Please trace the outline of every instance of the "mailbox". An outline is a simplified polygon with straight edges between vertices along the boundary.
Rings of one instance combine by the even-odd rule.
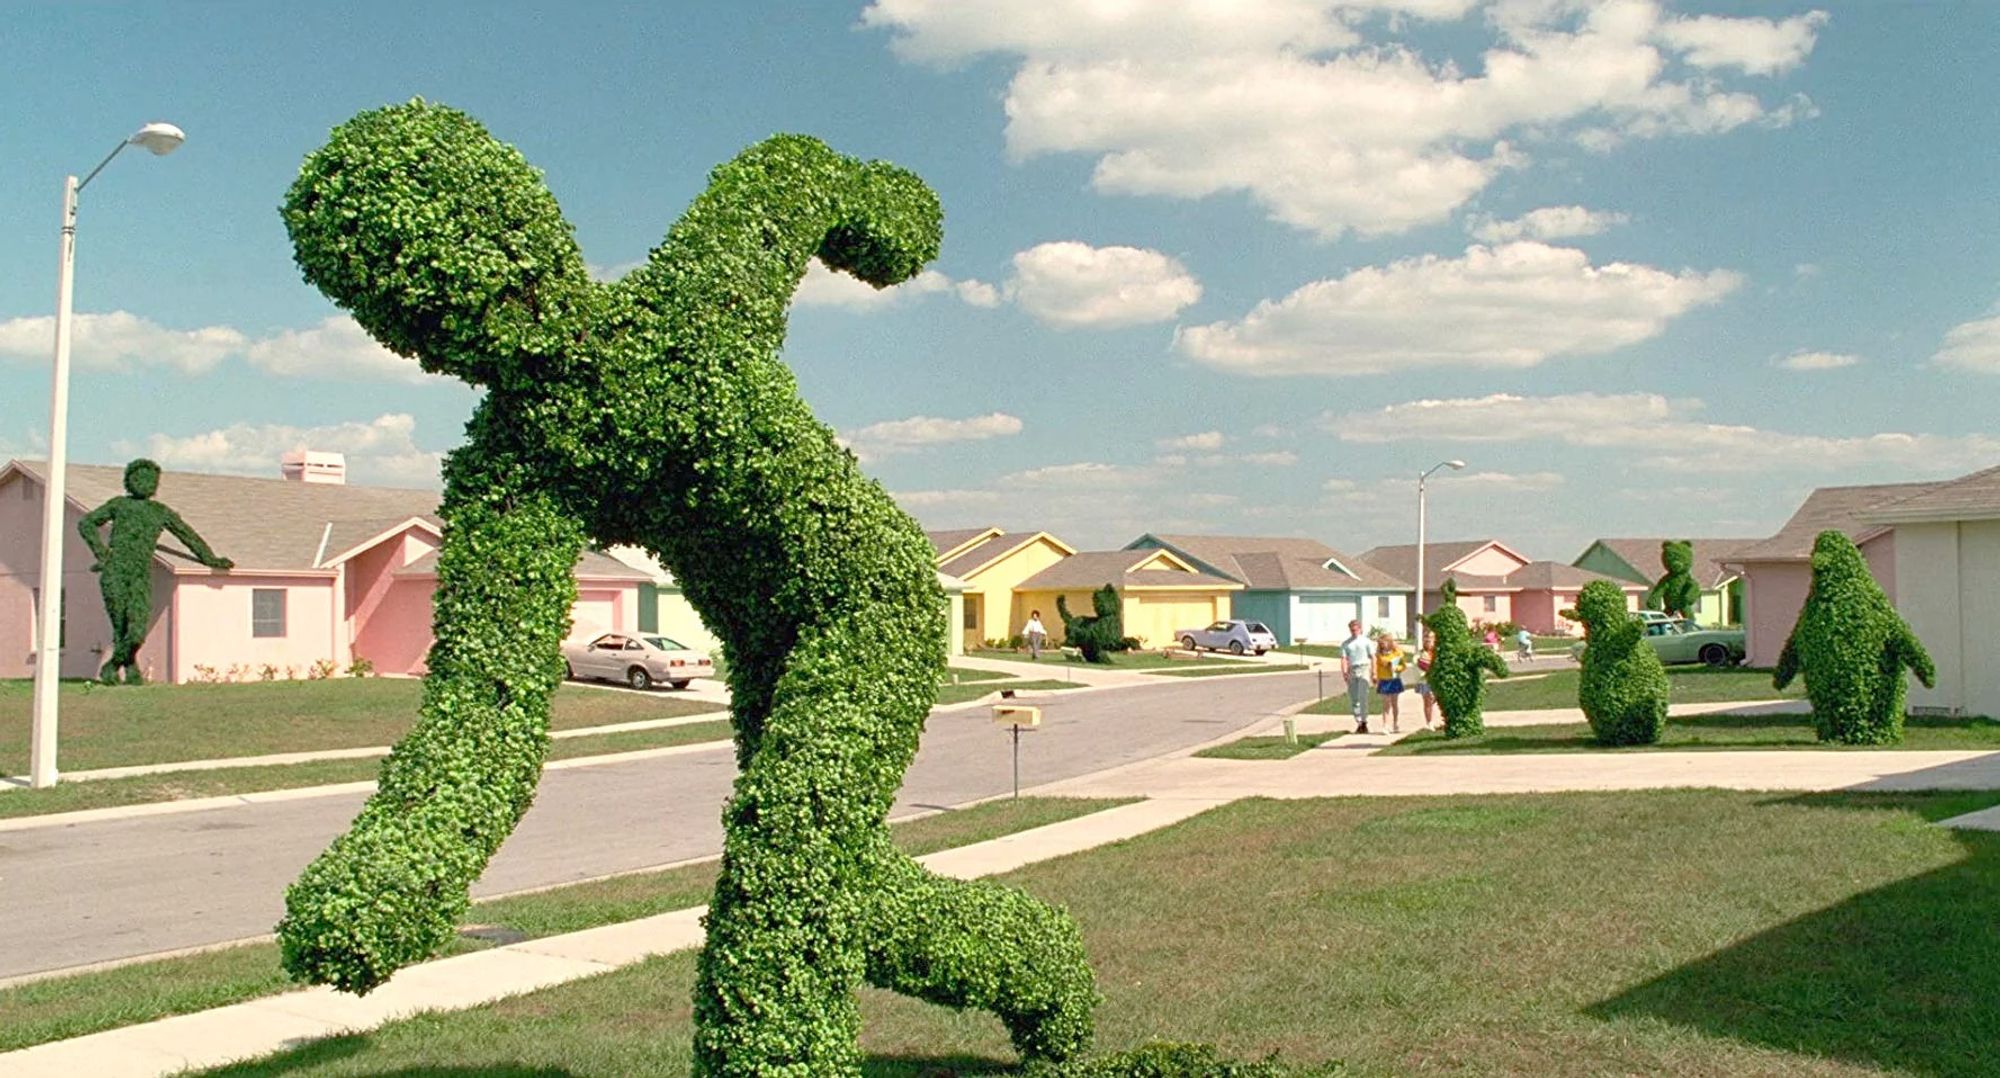
[[[1000,725],[1036,728],[1041,724],[1041,709],[1037,706],[1014,704],[998,704],[993,707],[993,721]]]

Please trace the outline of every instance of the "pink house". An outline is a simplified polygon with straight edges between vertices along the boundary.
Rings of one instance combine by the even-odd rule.
[[[1457,605],[1472,623],[1516,622],[1533,633],[1545,635],[1579,635],[1580,626],[1560,616],[1560,611],[1573,605],[1583,585],[1594,580],[1610,580],[1625,593],[1628,609],[1636,610],[1647,588],[1599,573],[1552,561],[1532,560],[1497,540],[1426,543],[1423,611],[1427,613],[1437,608],[1444,579],[1452,579],[1457,587]],[[1393,575],[1415,580],[1417,546],[1409,544],[1375,547],[1360,558]]]
[[[330,662],[342,670],[361,657],[382,674],[421,674],[431,640],[431,603],[441,531],[435,492],[346,485],[338,455],[310,454],[286,460],[285,479],[261,479],[170,471],[163,474],[157,498],[173,508],[221,555],[237,563],[226,573],[206,569],[164,537],[153,562],[154,622],[138,659],[149,678],[181,682],[216,674],[255,678],[268,666],[280,676],[304,677],[315,663]],[[40,585],[40,532],[46,473],[43,463],[15,460],[0,467],[0,677],[31,677],[37,641],[33,614]],[[111,640],[89,551],[75,536],[80,516],[122,491],[122,468],[73,464],[68,470],[61,668],[64,677],[93,677]],[[577,568],[579,598],[573,612],[574,632],[637,628],[640,573],[602,554],[586,553]]]

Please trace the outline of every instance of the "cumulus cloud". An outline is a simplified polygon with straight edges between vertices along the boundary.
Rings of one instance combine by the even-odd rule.
[[[380,379],[420,382],[436,377],[425,373],[415,360],[399,356],[376,342],[349,316],[339,315],[326,318],[311,329],[282,331],[251,344],[244,354],[252,365],[273,374],[303,377]]]
[[[957,419],[916,416],[899,420],[879,422],[844,434],[841,439],[864,461],[932,446],[1016,435],[1024,428],[1019,417],[997,411],[986,415]]]
[[[1193,198],[1242,191],[1281,222],[1325,236],[1394,233],[1444,219],[1506,171],[1529,163],[1516,143],[1567,139],[1602,150],[1627,139],[1716,134],[1749,125],[1779,126],[1811,114],[1810,103],[1798,98],[1772,105],[1722,82],[1727,74],[1769,75],[1795,68],[1811,50],[1825,17],[1819,13],[1782,20],[1670,16],[1651,1],[1505,3],[1487,7],[1483,26],[1464,26],[1486,46],[1469,70],[1394,39],[1405,21],[1466,22],[1474,0],[1262,0],[1254,5],[1172,0],[1145,3],[1044,4],[1025,0],[877,0],[863,11],[862,24],[891,32],[893,50],[909,60],[946,66],[995,53],[1018,61],[1004,99],[1008,151],[1017,160],[1053,153],[1095,157],[1093,187],[1107,193]]]
[[[1592,210],[1581,206],[1571,205],[1536,209],[1518,218],[1502,220],[1487,216],[1476,217],[1468,221],[1468,232],[1476,239],[1491,243],[1503,243],[1521,239],[1546,240],[1595,235],[1630,221],[1627,214],[1616,212]]]
[[[1219,449],[1225,444],[1226,437],[1221,431],[1207,431],[1173,438],[1160,439],[1157,443],[1162,449],[1175,450],[1190,450],[1211,451]]]
[[[369,421],[356,421],[316,427],[241,423],[185,436],[155,433],[139,444],[121,443],[120,453],[140,452],[167,467],[196,471],[276,477],[282,455],[290,450],[307,449],[345,453],[351,477],[361,482],[430,487],[439,486],[443,452],[422,449],[415,441],[415,418],[405,413],[388,413]]]
[[[876,311],[931,295],[948,294],[972,306],[991,308],[1002,302],[999,290],[992,285],[973,279],[956,280],[936,270],[924,270],[915,277],[898,285],[879,289],[848,274],[831,270],[816,258],[808,264],[807,272],[793,298],[794,305],[806,307],[829,307],[858,312]]]
[[[1861,357],[1852,354],[1805,350],[1800,350],[1776,360],[1775,365],[1783,369],[1804,372],[1831,370],[1853,366],[1862,362]]]
[[[226,326],[210,326],[186,330],[169,328],[133,313],[121,310],[104,313],[76,313],[71,322],[71,362],[82,368],[126,370],[138,367],[164,367],[188,374],[203,374],[245,347],[248,338],[239,330]],[[0,322],[0,355],[47,363],[54,352],[54,315],[19,317]]]
[[[1356,375],[1452,366],[1528,369],[1554,357],[1603,354],[1659,335],[1671,320],[1696,307],[1718,301],[1741,284],[1741,276],[1726,270],[1676,272],[1620,262],[1593,267],[1582,251],[1525,241],[1495,247],[1473,246],[1460,259],[1427,255],[1308,284],[1279,300],[1262,302],[1241,319],[1179,329],[1175,343],[1184,354],[1214,367],[1251,375]]]
[[[2000,373],[2000,317],[1990,317],[1961,324],[1948,331],[1940,348],[1932,357],[1931,364],[1983,373]]]
[[[1109,328],[1168,320],[1201,297],[1200,283],[1175,259],[1160,252],[1126,246],[1095,247],[1076,241],[1044,243],[1015,254],[1006,294],[1036,319],[1055,326]]]
[[[1644,393],[1610,394],[1581,393],[1529,398],[1505,393],[1473,398],[1416,400],[1374,410],[1327,415],[1324,425],[1345,441],[1367,443],[1411,441],[1515,442],[1544,441],[1577,447],[1642,452],[1640,463],[1654,467],[1717,471],[1854,469],[1871,465],[1899,465],[1927,469],[1991,464],[2000,454],[2000,440],[1982,435],[1952,436],[1890,432],[1851,436],[1804,434],[1700,421],[1701,401]]]

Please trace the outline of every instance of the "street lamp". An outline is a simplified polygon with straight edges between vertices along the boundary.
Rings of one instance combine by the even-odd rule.
[[[30,784],[38,789],[56,784],[57,706],[60,671],[62,567],[66,493],[66,435],[71,334],[75,229],[80,192],[128,145],[138,145],[157,156],[170,153],[185,141],[184,131],[171,123],[148,123],[122,142],[80,181],[73,173],[64,180],[51,402],[50,444],[44,510],[31,746]]]
[[[1411,638],[1415,647],[1421,652],[1422,642],[1419,626],[1425,596],[1426,484],[1428,477],[1442,468],[1463,469],[1466,465],[1465,461],[1453,459],[1440,462],[1420,474],[1417,487],[1418,501],[1418,534],[1416,564],[1416,585],[1414,606],[1410,616]]]

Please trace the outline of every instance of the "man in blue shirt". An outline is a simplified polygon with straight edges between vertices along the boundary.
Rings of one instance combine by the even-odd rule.
[[[1376,650],[1374,642],[1362,634],[1362,623],[1357,619],[1349,622],[1350,637],[1340,645],[1342,673],[1346,683],[1352,713],[1356,723],[1356,733],[1365,734],[1369,732],[1367,722],[1371,677]]]

